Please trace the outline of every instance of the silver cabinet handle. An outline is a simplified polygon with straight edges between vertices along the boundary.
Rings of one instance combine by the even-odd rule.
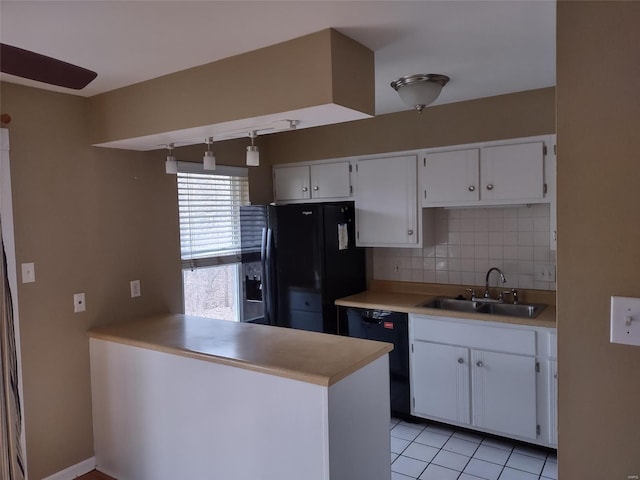
[[[477,361],[476,364],[478,367],[482,367],[483,366],[483,362],[481,361]]]
[[[314,191],[318,191],[319,190],[319,186],[314,186],[313,189]]]
[[[488,184],[486,188],[488,189],[486,190],[493,190],[494,186],[492,184]]]
[[[302,191],[305,192],[309,191],[308,190],[308,188],[306,187],[302,187]]]
[[[457,362],[460,364],[463,364],[464,363],[464,359],[462,358],[458,358]]]
[[[407,232],[408,235],[413,235],[413,233],[414,233],[412,229],[409,229]]]
[[[472,185],[468,187],[468,190],[471,192],[475,191],[475,187],[476,186]]]

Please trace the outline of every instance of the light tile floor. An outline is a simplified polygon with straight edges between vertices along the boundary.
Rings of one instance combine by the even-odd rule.
[[[394,418],[391,422],[391,460],[392,480],[550,480],[557,480],[557,459],[555,451],[542,448],[537,448],[511,441],[455,429],[434,423],[409,423]]]

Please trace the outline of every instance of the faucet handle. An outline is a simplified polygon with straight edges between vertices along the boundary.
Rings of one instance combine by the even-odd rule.
[[[474,288],[466,288],[465,290],[468,292],[470,292],[471,296],[470,300],[474,301],[476,297],[476,293]]]
[[[512,287],[511,292],[513,299],[513,304],[518,304],[519,302],[519,293],[517,289],[513,288]]]

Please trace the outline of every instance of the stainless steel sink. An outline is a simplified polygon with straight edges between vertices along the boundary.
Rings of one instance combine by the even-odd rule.
[[[470,300],[442,297],[437,297],[420,305],[421,307],[472,313],[483,313],[504,316],[510,316],[524,318],[535,318],[543,311],[546,305],[538,304],[519,304],[497,303],[482,302],[481,300]]]
[[[483,313],[511,316],[525,318],[534,318],[538,316],[545,307],[545,305],[537,304],[518,304],[496,303],[485,303],[476,311]]]
[[[467,312],[477,312],[480,307],[485,305],[478,301],[464,300],[452,298],[438,297],[419,306],[429,308]]]

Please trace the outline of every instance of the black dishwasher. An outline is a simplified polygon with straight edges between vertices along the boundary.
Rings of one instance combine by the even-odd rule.
[[[391,414],[396,417],[410,419],[409,349],[408,328],[408,314],[381,310],[354,308],[347,308],[347,336],[391,343],[395,346],[389,355],[390,375],[390,394]]]

